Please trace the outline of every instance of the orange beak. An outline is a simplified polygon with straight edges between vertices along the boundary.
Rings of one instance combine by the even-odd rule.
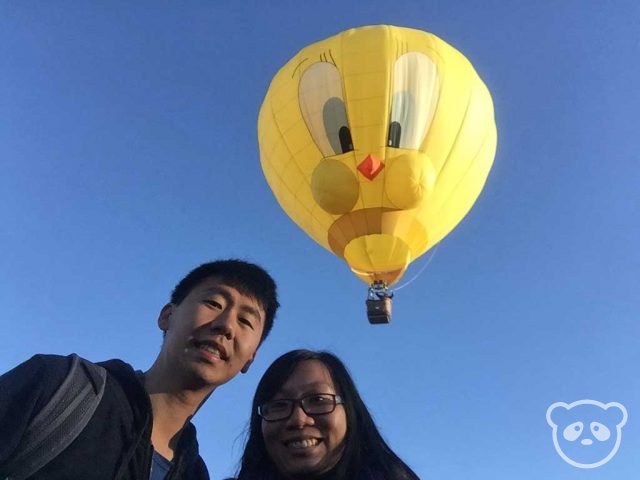
[[[384,167],[384,163],[371,154],[369,154],[357,167],[358,171],[369,180],[373,180]]]

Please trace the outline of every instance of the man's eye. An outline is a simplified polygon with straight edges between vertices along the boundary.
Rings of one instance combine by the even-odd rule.
[[[252,322],[249,320],[245,318],[240,318],[239,322],[240,321],[243,324],[251,328],[252,329],[254,328]]]
[[[218,302],[214,300],[205,300],[204,303],[208,305],[217,309],[221,309],[222,307],[222,305]]]

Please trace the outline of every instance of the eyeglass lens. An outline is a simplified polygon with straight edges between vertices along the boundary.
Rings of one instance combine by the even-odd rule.
[[[336,395],[330,394],[314,394],[298,399],[279,399],[267,402],[261,407],[260,412],[261,416],[266,420],[279,420],[287,418],[291,415],[296,404],[300,404],[304,412],[308,415],[315,415],[331,413],[335,409],[336,403]]]

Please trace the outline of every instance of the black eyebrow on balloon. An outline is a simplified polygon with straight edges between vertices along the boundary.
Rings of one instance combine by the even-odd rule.
[[[301,60],[295,68],[292,74],[292,79],[295,76],[296,70],[300,67],[302,63],[308,60],[308,58],[304,58],[306,59]]]
[[[337,65],[334,58],[333,57],[330,48],[328,52],[331,58],[332,62],[337,69]]]
[[[334,58],[333,57],[330,48],[329,51],[320,53],[319,58],[321,62],[333,64],[337,69],[337,65]],[[331,62],[327,56],[327,52],[329,52],[328,53],[331,58]]]

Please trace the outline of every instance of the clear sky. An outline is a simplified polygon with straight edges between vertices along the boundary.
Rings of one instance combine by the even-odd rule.
[[[66,354],[76,352],[95,361],[119,357],[144,370],[150,366],[162,342],[155,320],[175,283],[194,266],[211,259],[234,256],[263,264],[279,282],[282,306],[274,330],[249,373],[218,389],[196,417],[201,450],[215,480],[233,473],[240,456],[254,388],[267,366],[283,352],[300,347],[334,350],[348,365],[388,444],[424,479],[631,479],[640,471],[640,293],[640,133],[637,113],[640,109],[640,4],[635,1],[378,1],[266,2],[164,1],[58,2],[0,1],[0,236],[1,372],[40,352]],[[365,317],[366,285],[351,274],[345,264],[310,240],[280,209],[261,173],[256,136],[257,111],[273,75],[299,48],[348,28],[370,24],[400,25],[433,32],[464,53],[486,83],[494,99],[498,136],[497,156],[483,193],[467,217],[440,245],[421,277],[395,295],[393,324],[371,327]],[[608,464],[588,472],[565,463],[555,451],[545,413],[550,404],[583,399],[622,403],[629,412],[618,453]],[[423,266],[425,256],[409,270],[408,279]]]

